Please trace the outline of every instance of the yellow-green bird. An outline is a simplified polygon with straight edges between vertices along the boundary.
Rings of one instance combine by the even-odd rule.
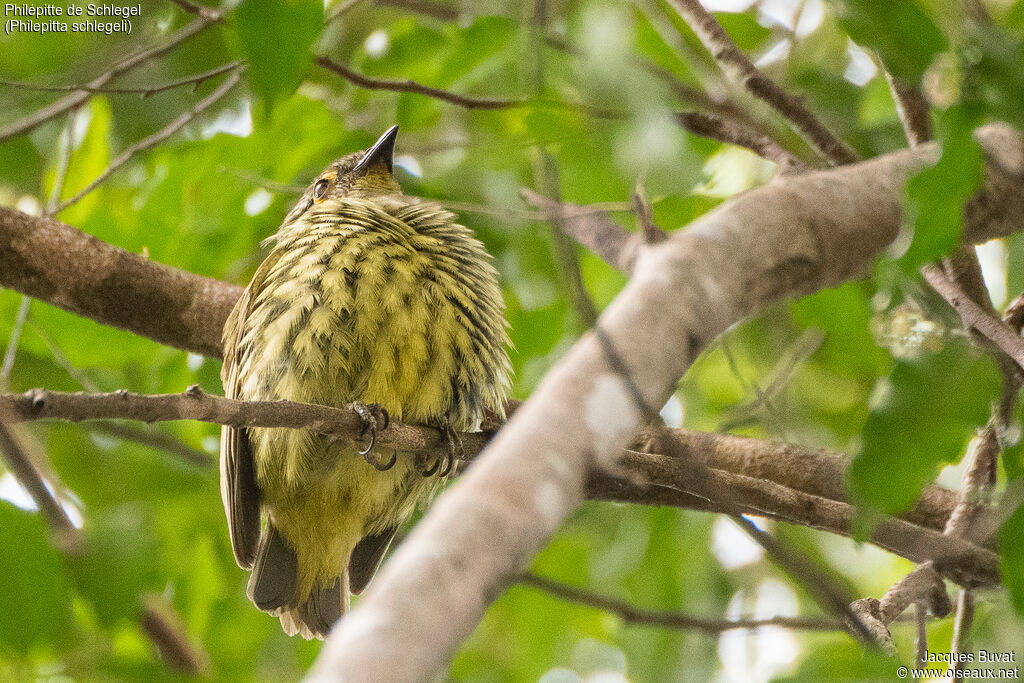
[[[477,430],[486,410],[501,415],[510,380],[509,343],[502,296],[489,254],[469,229],[457,223],[454,215],[438,205],[404,195],[393,175],[392,159],[397,127],[387,130],[369,150],[342,156],[317,177],[272,238],[275,243],[225,323],[222,379],[227,397],[245,400],[286,400],[334,406],[379,404],[389,415],[408,423],[435,426],[449,433]],[[221,442],[221,489],[234,556],[241,567],[252,570],[247,593],[257,607],[279,617],[286,633],[321,638],[348,608],[350,592],[360,592],[372,578],[398,527],[433,493],[450,470],[450,462],[427,468],[408,452],[385,459],[354,445],[299,429],[223,427]]]

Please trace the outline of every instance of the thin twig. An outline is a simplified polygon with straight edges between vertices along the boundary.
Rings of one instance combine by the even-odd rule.
[[[10,378],[23,329],[28,316],[32,298],[23,295],[18,309],[7,347],[4,354],[2,364],[0,364],[0,392],[8,392],[10,385]]]
[[[815,597],[821,605],[833,612],[844,617],[852,632],[866,638],[870,638],[870,632],[858,614],[851,608],[849,599],[844,596],[844,592],[840,585],[803,555],[774,536],[762,530],[752,521],[741,515],[734,515],[733,518],[753,540],[762,546],[775,563]]]
[[[728,77],[736,82],[755,97],[765,102],[792,123],[797,131],[832,163],[840,165],[858,161],[858,156],[823,125],[798,98],[790,95],[764,74],[746,57],[711,13],[702,6],[699,0],[671,0],[671,4],[675,7]]]
[[[38,324],[33,321],[29,321],[29,325],[35,334],[43,341],[55,362],[63,368],[68,375],[87,391],[97,393],[101,390],[88,376],[85,372],[74,366],[54,339]]]
[[[183,86],[190,85],[195,89],[209,79],[235,70],[242,66],[243,60],[237,60],[197,74],[169,81],[159,85],[144,87],[115,87],[107,86],[93,87],[88,84],[64,86],[49,86],[30,84],[21,82],[0,80],[0,85],[45,92],[79,92],[113,94],[138,94],[144,98]]]
[[[123,152],[97,177],[76,194],[63,202],[57,208],[58,212],[77,202],[106,180],[117,170],[124,165],[137,153],[153,147],[171,136],[203,111],[217,102],[233,88],[240,80],[240,73],[236,70],[231,77],[209,95],[201,100],[188,110],[184,112],[164,128],[132,145]]]
[[[994,344],[1011,358],[1019,367],[1024,368],[1024,338],[1014,332],[1012,328],[997,317],[990,314],[980,305],[973,300],[938,266],[930,265],[922,269],[922,273],[931,286],[951,305],[970,326]]]
[[[146,635],[157,648],[167,665],[176,672],[189,676],[198,676],[209,677],[211,667],[209,655],[200,647],[193,643],[189,637],[184,623],[171,604],[158,595],[147,593],[140,598],[142,603],[139,618],[139,623]]]
[[[206,6],[200,5],[189,0],[169,0],[173,3],[188,13],[196,15],[213,22],[219,22],[223,19],[222,14],[218,11]]]
[[[806,165],[798,158],[783,148],[773,139],[743,126],[712,115],[695,112],[682,112],[677,115],[677,121],[688,131],[699,136],[746,148],[765,159],[774,163],[778,166],[781,173],[797,172],[806,170]]]
[[[551,216],[552,234],[555,260],[568,293],[570,302],[581,324],[586,328],[593,327],[597,319],[597,310],[584,285],[575,243],[567,235],[563,226],[563,218],[559,213]],[[540,157],[536,160],[535,179],[544,194],[560,199],[560,186],[557,168],[554,161],[544,150],[540,150]]]
[[[969,589],[964,588],[959,591],[957,603],[953,634],[949,651],[954,655],[965,652],[968,638],[974,615],[974,605],[973,592]],[[957,658],[953,666],[955,672],[951,683],[962,683],[963,677],[959,674],[964,670],[966,662],[964,658]]]
[[[634,56],[636,66],[654,77],[669,89],[678,100],[709,116],[713,116],[750,132],[755,136],[771,138],[774,131],[763,122],[751,116],[748,110],[739,104],[720,95],[714,95],[702,89],[681,82],[678,75],[668,69],[645,58]],[[579,59],[584,56],[583,51],[567,42],[564,38],[549,33],[544,39],[548,46],[568,56]]]
[[[914,618],[915,622],[915,660],[918,667],[922,667],[926,664],[928,649],[927,627],[928,621],[928,613],[927,609],[923,603],[917,602],[915,606]]]
[[[191,22],[171,36],[164,44],[144,49],[123,60],[87,84],[91,88],[102,87],[111,80],[147,62],[168,52],[184,41],[196,35],[213,24],[216,20],[205,17],[201,17]],[[82,105],[93,95],[89,91],[76,91],[51,104],[23,117],[0,129],[0,143],[12,137],[30,132],[41,125],[56,117]]]
[[[885,74],[904,132],[911,147],[915,147],[931,140],[933,133],[928,101],[924,96],[920,89],[893,76],[886,69]]]
[[[639,608],[625,601],[573,586],[528,572],[519,578],[519,583],[542,590],[561,599],[582,604],[616,614],[627,624],[687,630],[695,630],[710,634],[719,634],[725,631],[737,629],[754,629],[768,626],[817,631],[830,631],[844,629],[841,621],[827,617],[791,617],[779,616],[759,619],[750,617],[737,619],[718,619],[695,616],[675,611]]]
[[[58,545],[70,551],[78,547],[80,536],[79,532],[31,459],[21,438],[16,432],[14,425],[16,421],[7,407],[0,404],[0,452],[9,470],[28,492],[55,534]]]
[[[69,111],[63,135],[63,143],[60,148],[54,183],[47,202],[46,214],[51,215],[55,214],[62,195],[67,173],[74,147],[74,132],[79,108],[74,108]]]
[[[354,410],[286,401],[244,402],[208,394],[195,385],[184,392],[179,394],[144,395],[123,391],[98,394],[54,392],[37,389],[21,394],[6,394],[0,397],[0,406],[6,405],[18,420],[56,418],[72,421],[126,419],[146,422],[192,420],[237,427],[255,426],[305,428],[313,432],[358,439],[363,429],[360,415]],[[405,451],[429,450],[443,446],[444,441],[440,431],[435,428],[406,425],[392,419],[389,428],[378,435],[377,444]],[[478,453],[489,436],[482,433],[461,434],[466,453]]]
[[[631,208],[639,223],[640,231],[647,244],[655,244],[665,241],[668,237],[667,233],[654,223],[653,210],[644,190],[642,183],[638,182],[635,187],[631,202]]]
[[[96,433],[132,442],[173,455],[190,464],[206,468],[216,466],[216,460],[211,454],[188,446],[173,436],[157,429],[145,428],[121,422],[109,421],[91,421],[88,425],[89,430]]]
[[[891,656],[898,654],[887,627],[913,605],[921,605],[934,615],[941,617],[948,615],[952,608],[949,601],[942,578],[936,571],[935,566],[932,562],[925,562],[904,577],[890,588],[880,600],[872,598],[864,598],[851,603],[851,609],[860,615],[868,628],[871,641],[881,646],[884,651]]]
[[[492,110],[521,107],[529,104],[529,100],[519,99],[488,98],[463,95],[425,85],[412,80],[399,81],[367,77],[323,55],[315,56],[315,63],[360,87],[372,90],[380,90],[420,94],[468,109]]]

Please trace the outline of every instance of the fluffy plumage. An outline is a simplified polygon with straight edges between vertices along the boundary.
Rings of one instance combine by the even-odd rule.
[[[490,257],[471,231],[438,205],[403,196],[390,171],[395,129],[390,129],[371,150],[341,157],[316,179],[276,233],[275,244],[237,304],[225,326],[223,378],[226,396],[247,400],[287,400],[336,406],[354,402],[379,403],[392,417],[406,422],[470,431],[477,429],[485,409],[501,413],[510,378],[504,305]],[[438,488],[438,478],[421,476],[412,453],[400,453],[392,469],[378,472],[358,454],[356,446],[292,428],[223,428],[221,446],[222,493],[236,561],[252,571],[248,594],[258,607],[280,617],[286,632],[321,637],[347,608],[350,588],[358,592],[370,580],[399,525]]]

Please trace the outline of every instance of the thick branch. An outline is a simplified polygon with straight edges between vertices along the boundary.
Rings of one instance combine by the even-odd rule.
[[[159,264],[99,240],[52,218],[30,216],[13,209],[0,206],[0,284],[87,318],[193,352],[215,357],[221,356],[221,330],[230,311],[242,290],[230,284]]]
[[[640,425],[644,409],[635,403],[629,386],[640,388],[645,406],[662,405],[698,352],[727,327],[781,299],[833,286],[864,273],[876,255],[896,237],[902,220],[901,189],[907,175],[935,157],[933,144],[838,169],[791,176],[728,201],[660,244],[642,246],[629,284],[602,315],[598,324],[630,374],[629,384],[611,368],[604,344],[588,333],[549,374],[491,443],[476,464],[434,506],[390,560],[358,606],[334,630],[313,672],[317,679],[422,680],[437,674],[457,647],[472,632],[490,601],[520,573],[526,563],[583,498],[586,473],[594,466],[610,465]],[[968,217],[965,233],[968,240],[985,239],[1018,226],[1024,207],[1024,141],[1010,128],[998,125],[978,133],[990,156],[984,201]]]

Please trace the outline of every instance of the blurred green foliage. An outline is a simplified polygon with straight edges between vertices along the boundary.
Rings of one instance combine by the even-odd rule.
[[[226,18],[118,80],[119,87],[151,87],[245,58],[244,85],[160,145],[138,154],[99,188],[57,216],[91,235],[169,265],[242,284],[264,255],[258,242],[273,233],[301,187],[335,157],[366,146],[388,125],[400,124],[398,175],[407,193],[484,207],[460,213],[496,256],[515,344],[516,396],[525,397],[582,331],[556,267],[549,225],[532,219],[518,199],[519,187],[536,187],[542,151],[556,162],[562,198],[574,202],[627,202],[641,180],[661,228],[678,231],[735,193],[770,180],[774,169],[744,150],[690,136],[674,124],[675,112],[702,109],[679,86],[710,93],[808,161],[814,154],[764,105],[725,83],[715,65],[666,0],[621,3],[599,0],[550,1],[540,22],[529,3],[459,1],[414,11],[368,1],[313,3],[308,0],[248,0],[219,7]],[[914,281],[916,266],[949,250],[959,233],[961,204],[979,182],[980,154],[968,135],[973,125],[1001,118],[1021,126],[1020,92],[1024,71],[1024,3],[991,3],[995,24],[983,27],[955,15],[954,2],[812,2],[748,4],[718,17],[737,44],[867,158],[906,144],[883,77],[854,43],[930,94],[944,154],[907,186],[910,244],[906,272],[880,267],[875,277],[779,305],[727,332],[689,370],[665,414],[689,427],[739,433],[858,453],[852,483],[863,500],[888,511],[903,508],[941,465],[955,461],[999,392],[990,366],[969,351],[951,316]],[[194,422],[137,427],[170,435],[210,459],[208,467],[90,426],[48,423],[26,429],[44,447],[60,491],[86,532],[82,553],[62,554],[9,474],[0,479],[0,605],[0,680],[175,680],[139,623],[144,598],[155,595],[175,609],[190,639],[209,655],[209,675],[216,680],[298,680],[321,646],[285,637],[276,621],[250,605],[228,545],[215,468],[216,427]],[[896,665],[867,654],[845,633],[784,633],[776,629],[718,635],[626,625],[621,617],[519,585],[500,597],[452,664],[450,678],[461,681],[579,681],[602,674],[632,681],[890,679]],[[655,609],[673,609],[710,617],[820,612],[820,608],[731,530],[730,523],[702,513],[590,502],[570,519],[533,563],[537,573]],[[219,364],[33,302],[14,355],[10,389],[181,391],[191,383],[220,394]],[[66,149],[71,150],[60,196],[67,198],[89,183],[128,146],[160,129],[219,85],[224,77],[151,95],[99,93],[76,113],[67,146],[67,115],[0,144],[0,203],[39,213],[48,204]],[[196,18],[171,2],[145,4],[130,36],[85,34],[0,35],[0,80],[46,85],[83,84],[142,46],[157,44]],[[785,535],[863,595],[877,596],[909,569],[910,563],[867,546],[802,528]],[[312,64],[310,54],[322,54],[371,77],[420,83],[478,97],[523,99],[522,107],[466,110],[423,95],[361,89]],[[1005,596],[994,591],[977,610],[971,645],[1004,652],[1024,641],[1024,627]],[[1003,529],[1005,575],[1018,607],[1024,605],[1023,523],[1018,512]],[[613,299],[626,280],[595,256],[578,251],[583,280],[599,309]],[[63,96],[0,84],[0,127]],[[1016,295],[1024,284],[1021,240],[1011,239],[1002,266],[988,273]],[[15,292],[0,291],[0,342],[6,350],[22,299]],[[930,626],[930,649],[947,651],[953,631],[947,618]],[[892,627],[904,661],[912,657],[913,626]],[[959,471],[945,471],[942,482],[957,486]],[[871,401],[883,385],[889,400]],[[614,217],[634,230],[629,213]],[[1022,475],[1008,460],[1008,479]]]

